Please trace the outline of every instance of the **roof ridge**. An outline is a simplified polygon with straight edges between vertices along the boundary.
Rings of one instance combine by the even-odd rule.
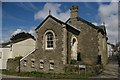
[[[96,29],[100,29],[100,27],[95,25],[88,21],[80,17],[76,17],[77,19],[78,20],[79,20],[86,23],[92,27],[94,27]],[[64,23],[66,23],[72,18],[70,18]]]
[[[62,24],[64,24],[70,26],[79,31],[81,31],[72,26],[66,23],[55,17],[51,15],[48,15],[42,22],[35,30],[38,30],[36,29],[40,28],[41,25],[50,17],[59,22]]]

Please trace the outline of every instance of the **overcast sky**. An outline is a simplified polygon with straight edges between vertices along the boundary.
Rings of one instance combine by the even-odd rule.
[[[49,10],[51,10],[51,14],[57,18],[63,21],[66,21],[70,16],[70,11],[69,9],[71,5],[75,5],[74,4],[79,6],[79,16],[84,19],[94,24],[95,25],[100,25],[104,22],[105,22],[107,31],[108,38],[110,43],[115,43],[118,38],[118,3],[116,2],[96,2],[51,2],[15,2],[3,2],[2,5],[2,41],[8,41],[12,34],[13,35],[14,35],[23,31],[28,32],[34,35],[35,35],[34,30],[45,18],[48,14]]]

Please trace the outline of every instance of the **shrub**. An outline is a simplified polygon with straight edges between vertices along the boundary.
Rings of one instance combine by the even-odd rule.
[[[17,57],[15,57],[14,60],[15,61],[19,60],[23,57],[21,56]]]
[[[21,72],[19,73],[14,71],[8,70],[3,70],[3,74],[11,75],[20,76],[26,77],[24,76],[31,77],[38,77],[48,79],[71,79],[69,78],[75,79],[82,78],[86,78],[90,77],[90,76],[83,74],[69,73],[45,73],[33,71],[31,72]]]
[[[77,60],[72,60],[71,59],[70,64],[76,65],[74,64],[77,64]]]

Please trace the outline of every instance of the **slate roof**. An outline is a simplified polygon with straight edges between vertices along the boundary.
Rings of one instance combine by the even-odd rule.
[[[105,35],[107,35],[105,26],[104,25],[98,26],[96,26],[90,22],[80,17],[77,17],[77,21],[81,21],[94,28],[95,29],[97,29],[101,31],[102,33],[103,31]],[[71,20],[71,19],[70,17],[65,23],[69,23],[67,22]]]
[[[7,43],[2,43],[0,44],[0,48],[9,48],[11,47],[7,45],[10,45],[10,42],[5,42]]]
[[[70,27],[80,32],[81,31],[72,25],[67,22],[71,20],[71,18],[70,18],[65,22],[62,21],[56,18],[51,15],[48,15],[43,21],[35,30],[36,30],[41,27],[41,26],[49,17],[53,19],[59,23],[62,24],[67,25],[65,26]],[[87,24],[95,29],[97,29],[105,33],[106,36],[106,31],[105,26],[96,26],[90,22],[80,17],[77,17],[77,20],[80,21],[81,21]]]
[[[43,21],[35,30],[39,29],[44,22],[49,18],[51,18],[58,22],[58,23],[66,25],[66,27],[71,27],[76,30],[79,31],[80,31],[80,30],[73,26],[62,21],[56,18],[51,15],[48,15]]]
[[[96,26],[90,22],[80,17],[77,17],[77,21],[81,21],[87,24],[96,29],[102,29],[98,26]],[[72,19],[70,17],[66,22],[66,23]]]

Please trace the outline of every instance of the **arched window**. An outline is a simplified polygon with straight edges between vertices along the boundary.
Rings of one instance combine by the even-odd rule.
[[[54,32],[51,30],[49,30],[45,32],[45,49],[53,49],[55,46],[55,41],[54,43],[55,39],[54,41],[55,37]]]
[[[77,60],[77,48],[78,42],[76,37],[74,36],[72,36],[71,41],[71,59],[73,60]]]
[[[53,40],[54,38],[52,32],[48,32],[46,35],[46,47],[49,48],[53,48]]]

